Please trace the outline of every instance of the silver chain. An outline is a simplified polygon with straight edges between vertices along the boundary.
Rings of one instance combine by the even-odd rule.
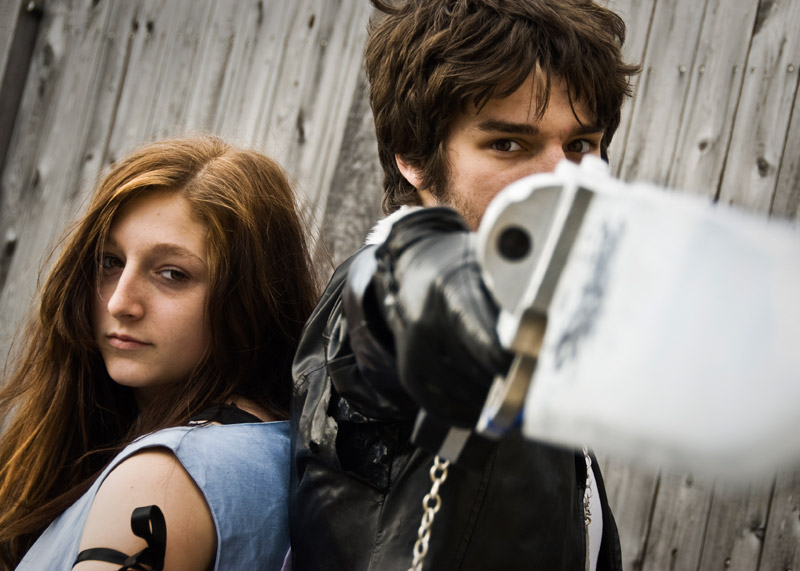
[[[422,503],[423,509],[423,515],[418,532],[418,537],[414,545],[412,566],[408,571],[421,571],[428,550],[430,538],[430,529],[433,523],[435,516],[441,508],[441,498],[439,494],[439,487],[447,480],[449,462],[436,456],[429,473],[432,483],[431,491],[424,496]],[[583,449],[587,472],[584,499],[584,516],[587,533],[587,569],[589,560],[588,529],[591,522],[591,516],[590,501],[593,494],[590,474],[592,463],[587,448],[584,444]]]
[[[423,515],[418,532],[418,536],[413,549],[413,559],[412,566],[408,571],[422,571],[423,563],[428,551],[430,536],[430,530],[436,514],[441,509],[441,498],[439,494],[439,489],[446,479],[448,474],[449,461],[443,460],[437,455],[430,470],[430,476],[432,483],[431,491],[422,499]]]
[[[585,524],[588,528],[591,522],[591,518],[590,501],[593,495],[593,491],[591,485],[591,479],[592,461],[586,445],[584,445],[583,450],[586,466],[586,481],[584,499],[584,510]]]
[[[586,478],[584,498],[585,541],[586,552],[585,557],[585,570],[589,571],[591,564],[590,537],[589,528],[591,521],[591,500],[593,493],[591,485],[591,473],[592,461],[586,445],[583,445],[583,451],[586,467]]]

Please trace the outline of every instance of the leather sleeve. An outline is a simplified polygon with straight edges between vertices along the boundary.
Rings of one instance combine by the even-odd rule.
[[[380,312],[374,286],[374,279],[377,267],[375,257],[376,246],[368,246],[359,251],[350,261],[345,281],[342,285],[341,304],[332,311],[329,322],[330,340],[327,357],[329,375],[337,393],[366,417],[378,420],[405,420],[414,418],[418,406],[402,387],[399,381],[392,334],[387,328]]]
[[[395,222],[386,240],[378,248],[366,247],[352,259],[342,291],[342,314],[338,319],[334,337],[342,341],[332,349],[352,351],[357,371],[347,375],[331,374],[337,392],[364,413],[374,418],[411,418],[420,406],[447,422],[464,426],[474,425],[493,376],[507,366],[508,358],[500,348],[495,331],[497,311],[481,280],[470,233],[456,212],[448,208],[425,208],[406,215]]]

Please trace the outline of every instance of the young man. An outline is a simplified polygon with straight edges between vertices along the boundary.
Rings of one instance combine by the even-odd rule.
[[[499,346],[495,333],[496,309],[481,282],[468,231],[476,229],[489,201],[507,184],[527,174],[552,170],[560,159],[579,161],[584,154],[605,155],[635,68],[622,62],[623,21],[593,0],[409,0],[390,5],[372,1],[386,15],[372,26],[366,49],[366,64],[384,179],[384,209],[388,214],[407,204],[426,207],[393,215],[389,234],[363,249],[337,269],[305,331],[294,365],[292,539],[295,569],[409,569],[423,511],[422,499],[430,490],[434,454],[410,440],[420,408],[442,425],[474,427],[492,378],[506,371],[510,358]],[[441,506],[430,529],[425,569],[565,569],[620,570],[621,562],[618,537],[596,463],[588,471],[585,453],[528,442],[515,432],[491,447],[477,467],[450,466],[440,490]]]

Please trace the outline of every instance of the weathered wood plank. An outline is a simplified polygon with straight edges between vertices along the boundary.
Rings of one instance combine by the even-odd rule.
[[[192,74],[196,75],[196,81],[182,103],[187,109],[184,125],[192,130],[205,130],[217,133],[226,111],[226,92],[230,90],[231,77],[235,76],[244,47],[248,40],[247,22],[254,19],[255,4],[251,1],[235,2],[207,2],[207,14],[202,24],[196,32],[195,51]]]
[[[629,32],[634,34],[629,50],[644,49],[643,58],[628,57],[642,62],[643,70],[635,85],[635,99],[625,110],[621,124],[610,151],[613,172],[627,179],[642,179],[664,183],[668,175],[670,157],[680,126],[680,117],[691,71],[695,41],[701,28],[705,2],[671,2],[630,3],[623,7],[622,2],[608,4],[623,14],[635,14],[635,21],[625,19]],[[682,512],[664,513],[651,511],[659,500],[662,506],[669,503],[668,498],[686,492],[675,488],[674,477],[665,481],[656,473],[633,466],[611,462],[604,479],[611,486],[622,485],[624,493],[610,494],[610,501],[620,529],[624,569],[657,569],[665,560],[664,547],[676,538],[672,517],[682,517]],[[700,544],[689,554],[682,554],[684,560],[699,557]],[[674,40],[676,36],[687,39],[677,46]],[[667,561],[672,554],[668,549],[666,555]]]
[[[166,56],[175,36],[170,26],[174,11],[178,9],[180,3],[164,2],[157,0],[135,0],[136,9],[131,25],[130,57],[117,106],[117,119],[110,134],[106,162],[113,162],[124,155],[136,146],[148,140],[153,129],[152,122],[166,65]]]
[[[648,535],[650,530],[653,502],[659,486],[658,472],[636,467],[629,462],[622,462],[612,458],[599,458],[609,500],[619,532],[622,552],[623,569],[630,571],[642,570],[645,559]]]
[[[382,215],[381,209],[383,172],[379,163],[374,125],[367,96],[366,78],[362,77],[352,104],[344,134],[344,140],[336,162],[337,168],[332,179],[322,222],[321,241],[326,247],[334,265],[338,265],[364,243],[364,238],[374,224]],[[316,257],[322,265],[327,261],[327,256],[318,253]]]
[[[37,48],[43,61],[45,74],[52,85],[36,85],[35,89],[42,92],[41,107],[21,108],[22,112],[32,111],[43,115],[32,119],[30,138],[20,135],[29,146],[17,149],[24,156],[5,178],[7,192],[13,184],[13,172],[22,167],[21,177],[14,181],[20,185],[12,191],[18,196],[25,195],[23,208],[13,220],[16,246],[7,281],[0,297],[0,312],[3,316],[3,357],[10,333],[31,306],[43,253],[48,252],[75,209],[75,186],[80,177],[80,163],[88,132],[88,122],[92,115],[98,96],[95,77],[105,38],[105,28],[110,10],[108,2],[97,5],[88,0],[81,2],[54,1],[49,5],[50,17]],[[28,125],[23,125],[18,131],[27,131]]]
[[[24,89],[29,70],[33,64],[33,50],[42,13],[24,9],[21,1],[9,1],[0,4],[0,293],[5,283],[16,246],[16,233],[13,228],[9,228],[7,211],[13,209],[15,197],[5,190],[5,185],[2,177]]]
[[[19,128],[14,130],[6,158],[7,162],[2,174],[2,193],[0,193],[0,230],[4,235],[14,229],[8,223],[27,208],[27,198],[31,195],[25,191],[33,174],[33,164],[37,142],[45,129],[47,110],[55,88],[59,69],[58,64],[59,59],[64,57],[62,43],[53,39],[63,37],[64,33],[62,29],[66,24],[67,15],[65,10],[56,3],[50,5],[39,32],[38,45],[35,49],[30,65],[27,82],[23,91],[23,96],[16,114],[18,124],[25,124],[25,129]]]
[[[297,151],[305,145],[306,136],[303,104],[305,91],[313,84],[313,78],[323,39],[321,35],[323,5],[314,0],[299,0],[292,3],[287,26],[284,32],[283,42],[284,46],[283,57],[274,82],[268,87],[272,90],[265,99],[268,105],[256,133],[255,141],[264,147],[268,153],[277,158],[296,178],[299,171],[300,156]],[[301,188],[303,194],[310,194],[314,190]]]
[[[88,118],[89,122],[85,146],[81,162],[81,171],[73,190],[86,196],[90,193],[99,175],[108,164],[107,160],[109,139],[112,128],[118,120],[125,121],[132,118],[118,116],[117,106],[126,76],[133,38],[132,25],[137,15],[139,2],[112,2],[101,55],[94,80],[96,97],[92,112]]]
[[[788,571],[800,569],[800,470],[793,471],[783,471],[778,474],[775,486],[775,492],[771,503],[763,553],[758,571]]]
[[[310,217],[316,221],[321,220],[328,187],[334,171],[336,153],[341,143],[356,82],[361,70],[361,54],[369,11],[367,3],[319,2],[297,3],[297,13],[287,39],[284,67],[275,88],[270,113],[266,114],[257,139],[273,156],[286,157],[284,164],[297,180],[300,193],[309,207]]]
[[[743,73],[758,5],[758,1],[734,2],[727,0],[709,0],[687,98],[686,109],[677,142],[675,157],[670,169],[669,186],[715,197],[720,182],[742,84]]]
[[[305,123],[305,143],[296,175],[302,186],[310,189],[311,219],[321,221],[336,166],[336,154],[330,151],[341,146],[355,89],[362,72],[362,54],[370,8],[368,3],[339,3],[334,13],[332,9],[333,3],[326,1],[321,24],[320,44],[323,49],[315,70],[313,83],[309,84],[304,94],[302,119]]]
[[[756,571],[763,548],[763,542],[767,521],[769,504],[772,492],[772,481],[766,481],[746,486],[739,484],[716,484],[714,489],[711,509],[700,563],[697,569],[701,571]]]
[[[626,39],[623,45],[623,54],[626,61],[638,64],[642,63],[647,47],[656,2],[652,0],[609,0],[607,6],[622,17],[626,24]],[[609,148],[609,159],[612,171],[618,175],[633,111],[637,101],[635,97],[623,105],[621,122]],[[633,93],[636,93],[641,76],[636,76],[633,81]]]
[[[669,473],[663,473],[661,479],[654,509],[652,523],[642,569],[650,571],[671,570],[697,570],[702,550],[711,498],[712,480],[705,478],[696,478],[690,475]]]
[[[217,26],[217,21],[209,30],[209,16],[214,6],[214,0],[173,0],[169,3],[172,9],[158,24],[161,28],[160,33],[167,38],[165,45],[164,61],[157,78],[150,78],[156,91],[157,98],[153,101],[150,122],[146,136],[148,140],[174,135],[184,131],[186,122],[187,104],[198,81],[207,68],[207,64],[200,46],[203,41],[212,42],[222,35],[226,44],[230,43],[224,25]],[[245,2],[233,2],[225,13],[235,12],[235,8],[245,5]],[[213,131],[213,125],[210,120],[202,126]]]
[[[796,220],[800,220],[800,88],[795,97],[794,107],[785,145],[775,195],[771,209],[771,214],[780,217]],[[797,73],[800,65],[794,65],[793,73]]]
[[[625,142],[620,173],[626,180],[644,179],[661,184],[666,184],[684,109],[684,105],[693,67],[694,54],[707,1],[686,0],[657,1],[643,66],[643,72],[638,84],[636,104],[632,111],[631,126]]]
[[[42,12],[43,0],[30,2],[8,1],[0,4],[0,174],[2,172],[22,94],[30,65]],[[0,274],[0,290],[4,279]]]
[[[277,1],[251,3],[242,28],[238,32],[244,40],[235,75],[226,83],[227,97],[227,108],[218,122],[217,132],[229,138],[255,145],[260,143],[257,139],[260,125],[270,115],[275,95],[275,86],[280,75],[280,69],[285,63],[286,34],[293,16],[292,3]]]
[[[2,78],[9,58],[9,54],[15,31],[18,25],[18,16],[23,5],[21,0],[11,1],[7,1],[0,3],[0,78]]]
[[[768,213],[776,186],[778,169],[783,152],[792,106],[798,86],[798,74],[795,69],[800,62],[800,3],[795,0],[770,0],[761,2],[756,19],[742,92],[719,196],[720,200],[741,205],[759,212]]]

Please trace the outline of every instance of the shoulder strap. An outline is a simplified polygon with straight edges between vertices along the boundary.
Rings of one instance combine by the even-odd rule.
[[[258,423],[263,422],[258,417],[232,404],[218,404],[207,407],[191,418],[189,422],[191,424],[205,422],[217,422],[221,424]]]
[[[79,553],[73,566],[83,561],[91,560],[107,562],[122,565],[118,571],[163,571],[166,542],[166,523],[162,512],[157,505],[136,508],[133,512],[131,518],[131,528],[133,533],[147,542],[148,547],[131,556],[110,548],[92,548],[84,550]]]

